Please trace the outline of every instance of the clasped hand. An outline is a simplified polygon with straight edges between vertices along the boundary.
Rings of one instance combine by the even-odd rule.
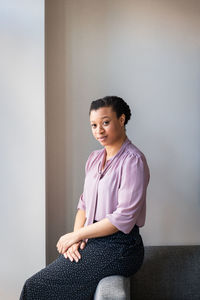
[[[76,233],[77,232],[71,232],[60,237],[60,238],[57,243],[57,248],[58,252],[63,254],[66,257],[64,258],[69,258],[72,262],[74,258],[77,263],[81,256],[78,250],[79,246],[80,246],[81,249],[84,249],[86,243],[85,241],[81,241]]]
[[[79,242],[80,240],[80,239],[77,233],[75,232],[71,232],[69,233],[68,233],[60,237],[60,239],[58,241],[56,246],[59,253],[64,254],[64,251],[65,253],[67,249],[75,243]]]

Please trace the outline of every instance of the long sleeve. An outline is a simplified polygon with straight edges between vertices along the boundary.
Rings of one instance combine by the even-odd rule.
[[[118,190],[118,203],[116,208],[114,212],[105,216],[110,220],[110,222],[121,231],[128,234],[136,223],[141,214],[145,213],[146,201],[146,191],[150,176],[148,166],[147,166],[145,157],[137,155],[131,154],[125,159],[122,169],[121,179],[120,186]]]

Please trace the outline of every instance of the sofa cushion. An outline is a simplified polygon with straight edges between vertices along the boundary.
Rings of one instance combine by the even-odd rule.
[[[109,276],[102,279],[99,282],[94,295],[94,300],[102,300],[106,299],[113,300],[130,300],[130,278],[121,276],[119,275],[115,275],[113,276]]]
[[[153,300],[195,300],[200,299],[200,245],[190,245],[186,246],[145,246],[145,256],[143,265],[137,273],[131,277],[131,299],[138,300]]]

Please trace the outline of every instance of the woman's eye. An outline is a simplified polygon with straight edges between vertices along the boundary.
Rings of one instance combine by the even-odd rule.
[[[104,124],[107,125],[109,124],[109,121],[104,121]],[[94,128],[96,127],[96,124],[91,124],[91,127]]]

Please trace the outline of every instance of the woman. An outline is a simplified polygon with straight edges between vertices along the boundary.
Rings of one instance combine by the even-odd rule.
[[[146,211],[146,192],[150,177],[149,169],[144,155],[127,137],[125,127],[131,116],[130,108],[122,98],[114,96],[108,96],[92,102],[89,111],[90,121],[93,135],[104,148],[92,152],[89,156],[85,166],[85,177],[84,188],[78,203],[74,226],[74,231],[63,235],[58,241],[56,246],[60,256],[46,267],[27,279],[21,293],[20,300],[25,299],[41,300],[51,299],[62,300],[66,299],[79,300],[87,300],[92,298],[99,281],[106,276],[115,275],[131,276],[141,267],[144,256],[144,248],[142,239],[138,228],[144,226]]]

